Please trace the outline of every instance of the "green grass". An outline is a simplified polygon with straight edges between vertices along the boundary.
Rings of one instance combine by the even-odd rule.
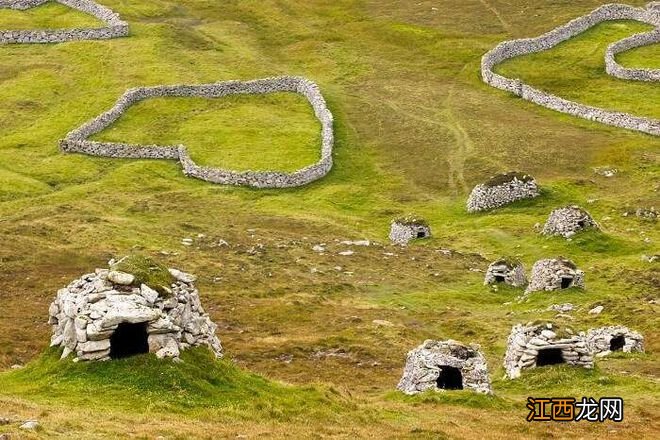
[[[132,274],[135,278],[133,284],[139,287],[142,283],[159,292],[164,297],[168,297],[171,293],[171,286],[176,280],[170,273],[166,267],[158,263],[151,258],[141,255],[130,255],[120,259],[117,263],[112,266],[111,269]]]
[[[502,40],[538,35],[605,2],[583,2],[447,0],[436,12],[434,3],[396,0],[282,1],[103,0],[131,24],[130,38],[56,45],[13,45],[0,47],[0,279],[3,311],[0,315],[0,366],[36,363],[1,378],[0,413],[41,420],[43,437],[104,438],[284,437],[479,438],[487,431],[497,438],[571,437],[656,438],[659,319],[653,304],[659,273],[640,256],[656,254],[660,235],[656,224],[621,215],[627,210],[657,205],[657,182],[660,177],[659,139],[552,112],[483,84],[479,76],[480,57]],[[319,84],[336,119],[335,168],[323,179],[303,188],[264,191],[212,185],[184,177],[174,161],[120,160],[61,154],[56,144],[67,132],[109,108],[128,87],[259,78],[286,74],[306,76]],[[58,289],[116,256],[143,254],[166,267],[178,267],[196,275],[202,303],[218,326],[228,360],[212,365],[202,354],[191,354],[184,364],[162,364],[147,356],[116,364],[56,363],[54,351],[39,359],[51,331],[45,321],[49,304]],[[318,126],[304,98],[277,95],[210,100],[182,99],[152,100],[137,106],[97,138],[136,142],[185,143],[200,163],[231,168],[294,169],[318,159]],[[625,22],[603,25],[548,52],[510,61],[501,70],[564,98],[647,116],[658,115],[657,85],[629,83],[607,77],[602,67],[605,45],[646,27]],[[501,381],[506,339],[513,324],[547,319],[580,330],[607,324],[627,325],[645,335],[647,354],[598,360],[596,372],[554,368],[527,373],[518,381]],[[461,393],[408,398],[391,394],[401,375],[406,353],[427,338],[480,343],[491,370],[496,398]],[[528,271],[536,260],[564,255],[586,272],[586,291],[538,292],[517,303],[522,289],[483,287],[483,270],[503,254],[522,261]],[[626,423],[616,426],[596,424],[527,424],[526,396],[556,393],[577,398],[594,391],[626,398]],[[466,214],[464,201],[474,185],[513,169],[535,176],[543,196],[477,215]],[[584,206],[603,228],[567,239],[543,237],[533,229],[555,208],[571,204]],[[339,241],[363,239],[386,243],[391,220],[409,212],[424,218],[432,229],[432,238],[405,248],[386,246],[353,247],[354,256],[338,255],[350,247]],[[656,46],[621,54],[625,65],[654,67]],[[572,319],[556,318],[547,306],[568,301],[577,306]],[[593,167],[612,166],[621,171],[613,178],[598,176]],[[596,305],[605,305],[600,316],[586,313]],[[327,250],[322,254],[311,249],[322,242]],[[193,246],[182,246],[181,238],[193,238]],[[92,393],[100,386],[111,398]],[[458,251],[447,256],[439,248]]]
[[[100,27],[104,24],[95,18],[84,13],[77,11],[58,3],[52,1],[43,5],[23,11],[4,9],[0,9],[0,29],[5,30],[20,30],[62,28],[89,27]]]
[[[136,104],[116,123],[93,138],[99,140],[145,144],[174,145],[183,144],[188,147],[190,155],[198,164],[233,170],[262,170],[295,171],[320,160],[320,126],[309,104],[304,97],[292,94],[278,93],[269,95],[249,96],[232,96],[214,99],[194,98],[160,98]]]

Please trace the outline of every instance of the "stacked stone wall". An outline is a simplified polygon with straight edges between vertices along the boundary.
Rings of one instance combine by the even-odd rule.
[[[119,15],[108,8],[90,0],[53,0],[71,8],[90,15],[104,22],[105,26],[96,28],[52,29],[24,30],[0,30],[0,44],[23,44],[56,43],[86,40],[103,40],[127,36],[129,32],[128,23],[122,20]],[[26,10],[47,3],[43,0],[0,0],[0,9]]]
[[[61,151],[116,158],[171,159],[180,161],[185,175],[214,183],[247,186],[259,188],[281,188],[302,186],[325,176],[333,166],[332,152],[334,143],[333,118],[317,85],[302,77],[285,76],[248,81],[231,81],[200,85],[177,85],[134,88],[127,91],[111,109],[69,133],[60,143]],[[197,165],[191,158],[185,146],[138,145],[119,143],[89,141],[89,137],[101,131],[117,120],[132,105],[143,100],[160,97],[191,97],[218,98],[235,94],[264,94],[276,92],[288,92],[302,94],[310,103],[316,117],[321,125],[321,156],[318,162],[292,173],[269,171],[249,171],[239,172]]]
[[[635,47],[660,42],[660,10],[656,2],[651,2],[645,9],[619,4],[610,4],[600,7],[589,14],[571,21],[566,24],[538,37],[521,39],[502,42],[483,56],[481,66],[482,77],[485,82],[493,87],[508,91],[524,99],[553,110],[609,125],[638,131],[653,135],[660,136],[660,120],[635,116],[627,113],[610,111],[570,101],[542,91],[526,84],[519,80],[505,77],[494,72],[494,67],[504,61],[515,57],[548,50],[563,42],[580,34],[602,22],[614,20],[635,20],[655,26],[659,29],[649,32],[638,34],[610,45],[607,49],[605,59],[607,72],[619,78],[649,81],[660,81],[660,71],[648,69],[628,69],[618,64],[615,59],[616,54]]]

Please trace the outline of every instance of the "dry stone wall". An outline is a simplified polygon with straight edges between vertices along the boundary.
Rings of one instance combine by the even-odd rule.
[[[113,355],[113,340],[118,344],[115,334],[121,326],[128,324],[143,326],[144,351],[155,353],[159,358],[178,358],[180,351],[194,346],[207,345],[217,357],[222,357],[222,346],[215,334],[217,326],[206,313],[200,302],[198,290],[194,286],[195,277],[175,269],[169,269],[176,281],[168,288],[171,292],[168,297],[164,297],[150,286],[143,284],[139,286],[132,285],[135,279],[134,275],[105,269],[98,269],[93,273],[85,275],[59,290],[49,309],[49,322],[52,326],[51,346],[63,346],[62,359],[73,353],[78,360],[109,360]],[[139,335],[133,335],[126,344],[134,344]]]
[[[403,375],[397,387],[401,391],[409,395],[431,390],[439,390],[443,389],[443,373],[447,374],[447,369],[455,369],[461,373],[455,379],[460,382],[444,389],[467,389],[482,393],[491,394],[492,390],[486,361],[478,346],[466,346],[453,340],[441,341],[428,340],[408,353]]]
[[[248,81],[231,81],[200,85],[180,85],[133,88],[126,92],[111,109],[69,133],[60,143],[61,151],[116,158],[170,159],[179,161],[185,175],[214,183],[247,186],[259,188],[281,188],[302,186],[325,176],[333,166],[332,156],[334,143],[333,118],[317,85],[311,81],[301,77],[285,76]],[[265,94],[277,92],[289,92],[301,94],[310,102],[316,117],[321,125],[321,149],[320,160],[314,164],[292,173],[269,171],[246,171],[242,172],[199,166],[191,158],[185,146],[138,145],[119,143],[89,141],[89,137],[103,130],[117,120],[132,105],[143,100],[160,97],[190,97],[219,98],[235,94]]]
[[[101,40],[127,36],[129,32],[128,23],[122,20],[119,15],[108,8],[90,0],[53,0],[73,9],[86,13],[104,22],[105,26],[96,28],[52,29],[26,30],[0,30],[0,44],[22,44],[55,43],[85,40]],[[20,10],[26,10],[47,2],[43,0],[0,0],[0,8]]]
[[[576,267],[574,263],[569,260],[560,258],[554,259],[545,259],[537,261],[533,266],[529,284],[526,290],[526,293],[538,291],[551,291],[576,287],[581,289],[585,289],[584,272]]]
[[[513,327],[507,341],[507,349],[504,361],[504,366],[507,376],[511,379],[519,378],[522,370],[544,365],[549,365],[555,362],[543,363],[545,353],[555,352],[558,359],[556,363],[565,363],[586,368],[594,368],[593,353],[588,349],[584,334],[559,336],[550,322],[546,324],[532,325],[533,324],[523,325],[519,324]]]
[[[553,210],[547,220],[543,228],[542,234],[552,236],[561,236],[567,239],[571,238],[578,232],[589,229],[599,229],[599,226],[587,211],[575,205],[571,205]]]
[[[563,42],[580,34],[600,23],[612,20],[634,20],[649,24],[660,28],[660,8],[657,2],[651,2],[644,9],[621,4],[607,4],[582,17],[573,20],[566,24],[538,37],[506,41],[501,43],[483,56],[481,66],[482,77],[485,82],[493,87],[508,91],[524,99],[556,111],[613,126],[642,132],[656,136],[660,135],[660,120],[636,116],[626,113],[610,111],[570,101],[529,86],[518,79],[507,78],[494,72],[495,66],[504,61],[515,57],[548,50]],[[660,37],[660,29],[650,32],[636,35],[613,44],[607,50],[606,56],[607,72],[621,78],[651,81],[658,81],[658,71],[643,69],[627,69],[617,63],[615,59],[616,54],[641,45],[657,43]]]
[[[624,326],[616,325],[618,326],[610,326],[591,329],[587,332],[586,339],[588,348],[598,356],[601,357],[608,355],[612,352],[617,351],[622,351],[626,353],[637,352],[644,352],[644,339],[641,334]]]
[[[481,184],[475,186],[467,200],[466,206],[469,213],[472,213],[489,210],[504,206],[519,200],[538,197],[540,194],[540,190],[535,180],[531,176],[525,175],[519,178],[518,173],[508,173],[495,176],[488,182]]]
[[[509,285],[516,287],[526,286],[527,282],[524,266],[520,261],[511,261],[505,258],[506,259],[500,259],[490,264],[486,272],[484,281],[484,285],[503,283]]]

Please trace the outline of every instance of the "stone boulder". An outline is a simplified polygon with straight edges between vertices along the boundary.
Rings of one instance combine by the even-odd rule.
[[[486,272],[484,283],[484,285],[501,283],[517,287],[525,286],[527,283],[524,266],[520,261],[514,259],[502,258],[490,264]]]
[[[407,394],[415,394],[430,390],[449,390],[468,389],[477,392],[491,394],[492,390],[486,361],[477,346],[466,346],[453,340],[441,341],[428,340],[408,353],[403,375],[397,387],[401,391]]]
[[[181,351],[193,346],[207,345],[217,357],[222,357],[222,346],[215,334],[217,326],[205,312],[201,304],[198,291],[193,284],[194,276],[172,269],[170,274],[167,270],[150,263],[146,270],[156,270],[160,273],[144,283],[144,272],[129,273],[113,269],[99,269],[72,282],[65,288],[59,290],[49,309],[49,322],[52,326],[51,346],[64,347],[62,359],[74,353],[78,360],[104,360],[120,358],[147,352],[155,353],[159,357],[178,358]]]
[[[511,172],[500,174],[493,177],[483,184],[479,184],[474,188],[469,197],[467,203],[467,211],[471,213],[490,210],[502,206],[509,204],[522,199],[534,198],[540,195],[540,190],[534,178],[526,174],[518,172]]]
[[[578,268],[572,261],[560,257],[555,259],[546,259],[537,261],[533,266],[529,284],[526,290],[526,293],[537,291],[551,291],[576,287],[583,289],[585,288],[584,279],[584,272]]]
[[[589,229],[599,229],[599,226],[587,211],[575,205],[569,206],[553,210],[545,224],[542,231],[542,235],[555,236],[561,236],[568,239],[581,231]]]
[[[559,329],[551,323],[534,324],[530,323],[526,325],[519,324],[513,327],[507,341],[507,349],[504,360],[504,367],[508,378],[514,379],[519,377],[523,369],[528,369],[546,365],[567,364],[587,368],[593,368],[593,355],[588,347],[583,333],[574,336],[571,331]]]

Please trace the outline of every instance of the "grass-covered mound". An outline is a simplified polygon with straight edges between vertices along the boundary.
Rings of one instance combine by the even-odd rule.
[[[282,421],[303,416],[325,418],[334,413],[341,413],[347,410],[347,402],[335,391],[312,386],[296,387],[270,381],[260,376],[243,371],[228,360],[216,360],[206,348],[189,349],[181,354],[182,363],[157,359],[153,354],[148,354],[105,362],[74,362],[70,360],[59,360],[61,352],[58,348],[51,348],[23,369],[0,374],[0,388],[3,394],[24,398],[43,404],[92,407],[96,410],[108,410],[168,413],[187,413],[198,410],[204,410],[240,419],[262,417]]]
[[[165,266],[148,257],[141,255],[131,255],[121,259],[110,267],[113,270],[128,273],[134,275],[135,279],[133,283],[136,287],[145,284],[158,292],[165,298],[171,294],[171,286],[176,280]]]

